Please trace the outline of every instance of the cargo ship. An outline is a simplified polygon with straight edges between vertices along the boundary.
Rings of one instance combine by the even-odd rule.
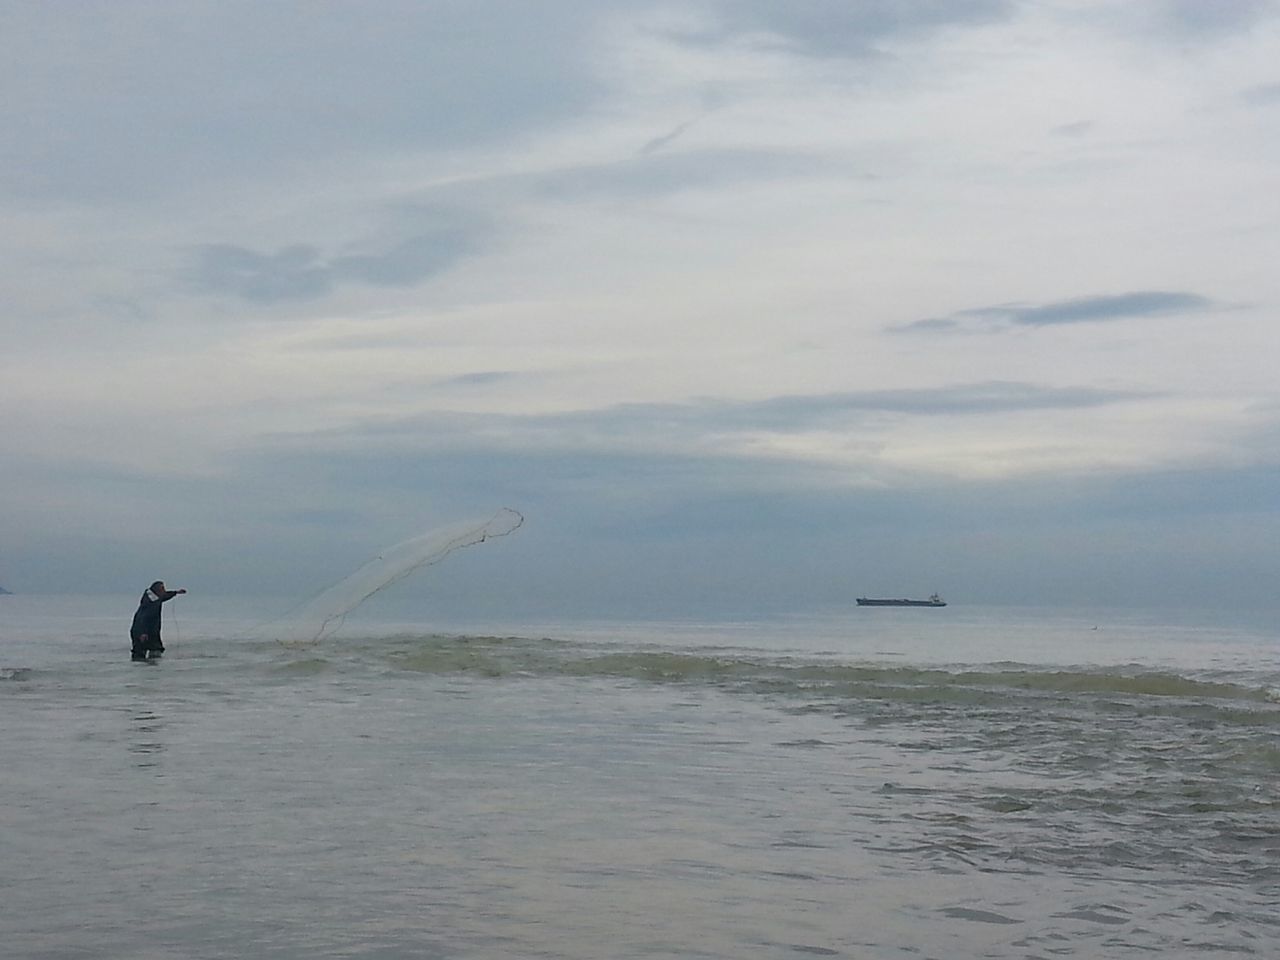
[[[926,600],[904,599],[860,598],[855,599],[858,606],[899,606],[922,607],[943,607],[948,604],[935,592]]]

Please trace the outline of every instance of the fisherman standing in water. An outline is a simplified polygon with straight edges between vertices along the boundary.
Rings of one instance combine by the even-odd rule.
[[[132,644],[132,661],[141,661],[157,658],[165,651],[161,638],[161,605],[176,596],[188,592],[184,589],[167,590],[163,581],[157,580],[142,595],[139,607],[134,616],[130,633]]]

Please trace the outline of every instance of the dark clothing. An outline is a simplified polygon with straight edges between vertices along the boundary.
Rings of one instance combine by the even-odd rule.
[[[175,591],[163,591],[156,593],[149,589],[142,595],[139,607],[133,619],[130,633],[132,644],[132,660],[143,660],[161,655],[165,649],[161,640],[161,605],[179,594]]]

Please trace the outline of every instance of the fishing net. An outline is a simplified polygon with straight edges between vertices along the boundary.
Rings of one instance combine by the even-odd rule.
[[[287,645],[299,645],[317,642],[337,630],[351,612],[371,597],[422,568],[437,564],[457,550],[509,535],[522,525],[524,517],[515,510],[504,508],[487,520],[462,523],[424,533],[389,547],[348,576],[304,603],[289,614],[263,629],[265,634]]]

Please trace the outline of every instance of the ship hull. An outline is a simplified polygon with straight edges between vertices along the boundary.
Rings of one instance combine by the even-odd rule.
[[[938,599],[920,600],[900,599],[856,598],[857,606],[917,607],[943,607],[947,605],[945,601]]]

